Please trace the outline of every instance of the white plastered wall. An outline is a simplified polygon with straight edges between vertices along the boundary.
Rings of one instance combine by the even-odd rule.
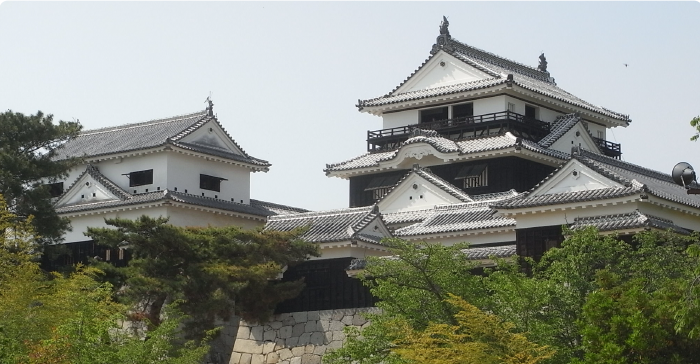
[[[460,243],[468,243],[473,247],[477,247],[484,244],[490,244],[496,242],[514,242],[516,239],[516,235],[514,230],[508,231],[492,232],[481,234],[475,234],[455,236],[439,236],[423,235],[411,237],[402,237],[402,238],[410,241],[419,242],[439,243],[445,246],[451,246]]]
[[[250,204],[250,169],[238,166],[204,159],[199,157],[187,155],[175,152],[169,152],[167,162],[167,185],[168,189],[190,194],[208,197],[221,199],[246,204]],[[221,181],[220,188],[221,192],[200,189],[200,174],[204,174],[227,179],[226,181]]]
[[[177,226],[211,226],[218,227],[234,225],[247,229],[253,229],[264,225],[264,221],[229,216],[222,213],[198,210],[194,208],[189,208],[177,206],[168,207],[167,211],[170,223]]]
[[[151,208],[135,209],[134,210],[114,212],[89,214],[69,217],[71,221],[72,231],[66,233],[64,242],[67,243],[92,240],[90,238],[84,235],[88,227],[108,227],[104,221],[107,218],[116,218],[135,219],[145,214],[155,218],[168,216],[167,209],[164,207],[155,207]]]

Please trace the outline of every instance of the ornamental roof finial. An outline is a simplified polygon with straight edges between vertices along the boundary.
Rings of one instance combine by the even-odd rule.
[[[542,54],[539,57],[539,61],[538,70],[542,71],[543,72],[547,72],[547,66],[548,62],[546,60],[544,53],[540,53]]]
[[[211,99],[211,95],[206,98],[205,103],[208,103],[208,105],[206,109],[208,112],[208,116],[214,117],[213,108],[213,102]]]
[[[437,38],[435,44],[434,44],[430,53],[434,55],[441,49],[447,50],[451,50],[453,48],[449,44],[451,37],[448,27],[449,27],[449,22],[444,15],[441,23],[439,28],[440,34]]]

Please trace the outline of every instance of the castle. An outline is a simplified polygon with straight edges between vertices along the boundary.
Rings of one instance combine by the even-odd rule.
[[[166,216],[174,225],[235,225],[281,230],[309,226],[303,239],[319,244],[322,255],[286,270],[283,280],[305,277],[307,286],[300,296],[279,306],[277,320],[265,326],[241,323],[223,329],[224,340],[234,347],[219,359],[230,363],[317,363],[326,349],[342,345],[344,325],[367,325],[358,313],[371,309],[375,300],[353,275],[366,257],[388,255],[381,239],[388,237],[451,244],[465,241],[471,243],[468,256],[487,262],[489,257],[529,256],[536,259],[563,240],[561,225],[574,227],[595,226],[603,233],[616,232],[624,238],[646,229],[672,229],[683,234],[700,229],[700,196],[690,195],[667,174],[622,161],[622,146],[605,139],[610,128],[630,126],[629,116],[587,102],[561,89],[547,70],[547,58],[541,53],[536,68],[516,62],[457,41],[451,35],[445,18],[427,59],[409,76],[384,96],[357,101],[359,111],[382,117],[381,129],[367,131],[367,153],[325,166],[326,176],[349,180],[349,206],[327,211],[311,211],[250,198],[250,173],[268,171],[271,163],[248,155],[222,127],[215,116],[211,102],[205,111],[148,122],[87,131],[63,146],[63,156],[83,156],[87,162],[54,186],[58,214],[70,218],[74,229],[65,239],[75,254],[64,257],[63,265],[81,257],[98,255],[117,264],[128,257],[128,251],[110,251],[95,245],[82,235],[88,226],[104,226],[104,217]]]

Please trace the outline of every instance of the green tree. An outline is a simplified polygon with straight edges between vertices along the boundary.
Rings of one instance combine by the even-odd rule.
[[[33,115],[25,115],[8,111],[0,114],[0,192],[7,202],[7,208],[20,218],[34,217],[34,227],[41,243],[60,241],[64,232],[69,226],[69,220],[61,218],[56,214],[51,203],[49,190],[42,183],[52,182],[63,176],[80,161],[76,158],[56,160],[57,150],[65,141],[78,135],[82,126],[77,122],[60,121],[54,124],[52,115],[45,115],[40,111]]]
[[[697,141],[700,136],[700,116],[696,116],[690,121],[690,125],[695,128],[696,132],[690,139],[692,141]]]
[[[398,338],[394,340],[394,350],[397,354],[413,363],[430,364],[536,364],[552,356],[553,352],[550,348],[532,343],[524,335],[513,332],[514,327],[513,323],[504,322],[493,314],[489,314],[482,311],[458,297],[452,295],[445,301],[459,310],[455,315],[456,325],[430,323],[424,330],[415,330],[407,321],[397,320],[393,323],[392,328],[395,332],[399,333]]]
[[[246,230],[233,226],[217,228],[176,227],[167,223],[167,219],[143,216],[135,220],[113,219],[105,221],[115,228],[89,228],[86,234],[99,243],[115,247],[127,246],[133,255],[127,267],[116,268],[104,263],[103,267],[124,298],[140,307],[133,315],[145,317],[154,326],[159,326],[162,306],[171,300],[182,300],[181,309],[192,318],[188,328],[192,334],[201,333],[212,327],[216,316],[227,319],[234,313],[249,321],[264,322],[271,316],[277,303],[297,295],[303,287],[303,281],[278,283],[277,278],[283,267],[306,259],[311,255],[318,255],[318,246],[297,239],[300,231],[284,232],[253,230]]]
[[[102,273],[97,269],[80,267],[70,275],[44,274],[36,261],[36,242],[30,219],[19,219],[4,208],[4,201],[0,195],[0,231],[4,232],[0,237],[0,363],[72,363],[192,363],[199,363],[208,350],[208,345],[183,341],[179,327],[184,318],[174,307],[169,308],[164,323],[157,329],[148,333],[148,341],[121,326],[127,322],[127,307],[112,300],[113,289],[109,283],[100,283],[97,277]]]

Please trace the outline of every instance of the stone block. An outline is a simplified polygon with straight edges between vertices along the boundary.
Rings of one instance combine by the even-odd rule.
[[[305,350],[305,346],[299,346],[292,348],[292,353],[293,357],[300,357],[304,354]]]
[[[255,326],[251,328],[251,332],[250,339],[253,340],[251,339],[262,341],[263,339],[263,327],[261,326]]]
[[[304,354],[301,359],[301,363],[304,364],[321,364],[321,358],[319,355],[309,354]]]
[[[342,341],[332,341],[327,345],[327,349],[337,349],[342,347],[343,343]]]
[[[318,331],[328,331],[330,328],[331,321],[328,319],[320,319],[317,323],[321,326],[321,330]]]
[[[251,363],[252,364],[265,364],[265,355],[259,354],[252,354]]]
[[[296,323],[293,317],[291,315],[282,320],[283,325],[289,325],[291,326],[295,324]]]
[[[242,354],[239,364],[251,364],[252,354],[246,353],[244,354]]]
[[[290,359],[290,364],[302,364],[301,357],[294,357]]]
[[[291,337],[287,339],[286,340],[286,347],[292,348],[297,346],[297,345],[299,338],[300,337]]]
[[[275,352],[271,353],[269,353],[266,357],[266,364],[275,364],[279,362],[279,354]]]
[[[338,321],[332,321],[329,329],[331,331],[341,331],[343,330],[345,326],[342,322]]]
[[[276,331],[272,330],[270,331],[268,331],[264,332],[263,336],[263,340],[266,341],[274,341],[276,337]]]
[[[333,341],[339,340],[341,341],[345,340],[346,335],[345,334],[343,331],[334,331],[333,334]]]
[[[296,323],[305,323],[308,319],[308,315],[306,311],[302,311],[300,312],[296,312],[292,313],[292,315]]]
[[[286,360],[279,362],[279,364],[289,364],[291,363],[287,360]]]
[[[329,320],[331,319],[333,314],[333,310],[321,310],[323,311],[318,311],[320,320]]]
[[[263,347],[261,343],[254,340],[241,339],[237,339],[234,344],[233,351],[235,352],[255,354],[261,354]]]
[[[279,337],[284,339],[288,338],[292,336],[292,326],[284,326],[279,329]]]
[[[278,351],[280,359],[285,360],[291,359],[293,355],[291,350],[287,348],[283,349]]]
[[[304,331],[308,333],[317,331],[318,327],[318,321],[307,321],[305,325],[305,329]]]
[[[345,311],[343,310],[334,310],[332,315],[331,318],[332,321],[340,321],[345,315]]]
[[[277,315],[274,320],[277,321],[281,322],[291,317],[291,314],[287,313],[284,313]]]
[[[303,346],[309,344],[310,342],[311,333],[307,332],[305,332],[299,337],[298,344],[296,345]]]
[[[304,333],[305,323],[299,323],[295,325],[294,324],[292,331],[292,336],[297,336],[297,337]]]
[[[324,345],[325,343],[324,341],[325,337],[324,333],[320,332],[315,332],[311,334],[310,339],[310,343],[314,345]]]
[[[279,338],[275,340],[275,351],[280,350],[286,347],[285,342],[285,340]]]
[[[250,328],[246,326],[239,326],[236,336],[237,339],[249,339],[250,337]]]
[[[308,320],[319,320],[320,318],[319,311],[308,311]]]
[[[330,343],[333,339],[333,332],[331,331],[326,331],[325,333],[324,331],[324,336],[325,340],[324,340],[326,344]]]
[[[263,346],[262,354],[267,354],[273,351],[274,351],[276,344],[275,342],[270,341],[264,343]]]
[[[341,321],[341,322],[346,325],[352,325],[353,320],[354,316],[350,315],[345,315]]]
[[[355,314],[352,321],[352,325],[356,326],[360,326],[364,325],[367,321],[367,319],[361,314]]]
[[[324,355],[326,351],[326,346],[316,346],[313,353],[319,355]]]
[[[241,353],[232,353],[231,357],[229,361],[229,364],[239,364],[241,360]]]
[[[282,321],[278,321],[280,320],[276,321],[270,322],[269,327],[270,325],[271,329],[276,330],[280,329],[283,325]]]
[[[313,353],[315,346],[311,344],[309,344],[305,346],[305,353],[309,354]]]

